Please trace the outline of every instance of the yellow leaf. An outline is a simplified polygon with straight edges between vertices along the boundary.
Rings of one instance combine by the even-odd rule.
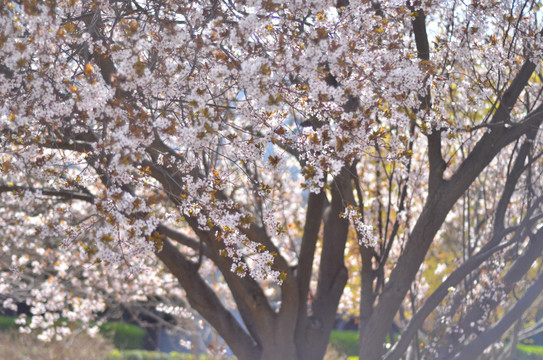
[[[89,63],[88,63],[85,65],[84,74],[87,76],[91,75],[93,70],[93,66]]]

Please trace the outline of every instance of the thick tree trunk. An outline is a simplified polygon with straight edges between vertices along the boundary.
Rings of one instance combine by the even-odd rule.
[[[294,332],[284,328],[280,325],[276,325],[271,336],[262,340],[262,355],[259,360],[299,360],[297,349],[294,338]]]

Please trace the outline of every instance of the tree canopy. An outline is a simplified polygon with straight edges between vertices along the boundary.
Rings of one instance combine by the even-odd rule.
[[[543,182],[541,125],[543,118],[541,1],[339,1],[315,0],[293,1],[155,1],[26,0],[0,2],[0,300],[6,310],[27,302],[33,316],[23,330],[36,329],[44,340],[62,336],[71,330],[58,319],[81,320],[94,332],[93,319],[118,302],[189,318],[189,307],[214,328],[239,359],[322,359],[338,312],[358,317],[361,359],[438,358],[474,359],[486,351],[513,352],[517,340],[538,331],[536,304],[543,287]]]

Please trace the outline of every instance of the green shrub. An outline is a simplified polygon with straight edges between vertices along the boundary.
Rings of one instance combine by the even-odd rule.
[[[543,346],[522,344],[522,343],[517,345],[517,359],[520,360],[539,360],[543,359]]]
[[[332,346],[342,353],[348,356],[356,356],[359,354],[358,331],[344,331],[332,330],[330,338],[330,342]]]
[[[117,349],[115,349],[107,355],[106,360],[122,360],[122,356],[121,352]]]
[[[145,331],[139,327],[131,324],[111,322],[107,322],[100,327],[102,335],[109,338],[112,338],[115,347],[123,350],[138,349],[142,349],[145,335]],[[19,326],[15,322],[16,317],[0,316],[0,331],[5,331],[15,329]]]
[[[2,316],[0,316],[0,331],[3,331],[15,329],[17,328],[17,324],[15,322],[16,317]]]
[[[107,322],[100,327],[101,333],[105,336],[113,336],[113,342],[116,348],[123,350],[141,349],[143,346],[145,334],[145,331],[141,328],[135,325],[123,323]]]

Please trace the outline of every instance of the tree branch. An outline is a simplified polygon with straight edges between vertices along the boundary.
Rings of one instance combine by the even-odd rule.
[[[541,273],[536,280],[525,293],[505,315],[493,326],[482,333],[473,341],[463,348],[453,359],[475,359],[489,346],[497,341],[511,326],[514,322],[518,320],[537,298],[543,290],[543,273]]]
[[[331,206],[326,209],[324,216],[324,227],[322,251],[318,276],[317,292],[313,302],[313,314],[309,320],[307,332],[309,346],[302,352],[305,359],[313,359],[324,353],[332,328],[338,303],[348,278],[347,270],[344,263],[344,251],[348,233],[349,221],[340,217],[347,204],[355,204],[352,192],[351,176],[348,169],[344,167],[338,176],[333,180],[331,192],[332,196]]]
[[[417,312],[410,320],[406,328],[403,330],[399,339],[387,353],[383,360],[398,360],[404,353],[427,317],[441,302],[449,293],[449,288],[457,286],[466,276],[481,265],[485,261],[497,252],[512,244],[508,243],[501,246],[497,246],[490,249],[483,249],[477,254],[470,258],[451,273],[447,278],[431,295],[424,303]]]
[[[158,224],[157,231],[162,235],[164,235],[177,242],[178,243],[197,251],[202,250],[205,256],[209,258],[211,257],[211,255],[208,248],[204,246],[203,248],[198,240],[191,238],[182,233],[177,231],[162,224]]]
[[[366,355],[368,359],[376,359],[380,357],[381,348],[375,344],[383,344],[387,332],[396,313],[390,309],[398,309],[415,277],[422,262],[435,236],[453,205],[495,156],[507,145],[529,131],[537,131],[543,119],[543,104],[526,117],[524,121],[515,125],[510,128],[498,127],[482,136],[468,156],[449,180],[441,182],[436,190],[430,193],[422,212],[410,236],[403,253],[392,272],[369,322],[368,328],[373,332],[362,339],[362,347],[367,350]],[[522,79],[526,74],[519,74]]]
[[[316,246],[321,225],[326,196],[323,189],[320,193],[310,193],[308,201],[304,229],[296,273],[299,304],[298,302],[297,320],[295,334],[297,343],[305,345],[309,342],[306,337],[307,319],[308,317],[307,308],[309,288]],[[303,348],[298,351],[305,351]]]
[[[196,264],[189,261],[171,244],[169,240],[164,239],[162,250],[156,253],[157,256],[178,280],[181,285],[185,290],[187,298],[191,306],[203,316],[221,335],[232,350],[240,359],[247,360],[251,360],[258,359],[262,350],[243,329],[229,311],[224,306],[219,299],[216,294],[207,284],[198,273]]]
[[[91,193],[76,192],[68,190],[44,189],[23,186],[9,185],[0,185],[0,193],[6,192],[10,192],[29,191],[35,193],[39,192],[44,195],[48,196],[52,196],[61,198],[65,200],[79,200],[84,201],[90,203],[94,203],[95,198]]]

